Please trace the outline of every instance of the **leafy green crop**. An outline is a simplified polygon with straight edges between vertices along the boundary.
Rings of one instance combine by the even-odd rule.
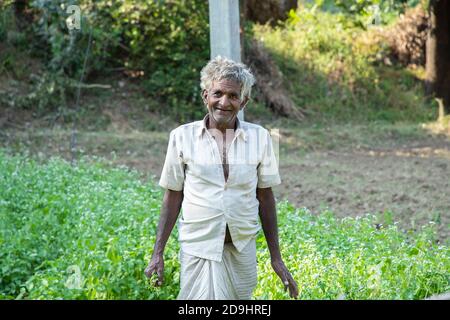
[[[0,241],[1,245],[0,258],[0,293],[5,298],[18,297],[22,298],[83,299],[160,299],[173,298],[177,290],[176,242],[169,242],[166,258],[166,290],[152,289],[147,283],[143,271],[150,257],[158,216],[161,194],[152,183],[144,184],[140,183],[136,172],[121,168],[107,169],[101,162],[90,166],[84,159],[75,168],[61,159],[53,158],[44,166],[17,156],[11,159],[0,155],[0,210],[1,214]]]
[[[143,273],[151,254],[158,220],[162,194],[152,181],[141,182],[138,172],[124,167],[112,168],[104,160],[84,157],[75,167],[60,158],[52,158],[46,163],[40,164],[24,156],[8,156],[0,151],[0,299],[174,299],[179,289],[179,273],[177,231],[169,240],[165,254],[165,287],[153,288]],[[376,229],[374,217],[336,219],[330,211],[314,216],[306,209],[297,209],[284,201],[278,205],[280,240],[284,259],[299,285],[301,299],[334,299],[344,296],[348,299],[418,299],[449,290],[450,259],[449,248],[434,243],[432,226],[427,226],[418,234],[404,234],[393,225]],[[271,269],[264,237],[261,233],[257,239],[259,280],[254,299],[288,299],[280,281]]]
[[[349,299],[422,299],[434,293],[450,290],[450,251],[448,247],[434,244],[433,239],[435,235],[433,225],[425,226],[420,233],[409,236],[398,230],[396,224],[377,228],[376,217],[370,214],[363,217],[338,219],[329,211],[322,212],[319,216],[314,216],[306,209],[296,209],[286,202],[279,205],[279,229],[283,255],[299,286],[301,299],[335,299],[342,297]],[[279,299],[288,298],[276,280],[276,275],[270,271],[270,264],[260,263],[260,281],[255,294],[258,298]],[[268,260],[267,250],[260,248],[260,262]],[[259,237],[260,244],[265,243],[264,237]]]

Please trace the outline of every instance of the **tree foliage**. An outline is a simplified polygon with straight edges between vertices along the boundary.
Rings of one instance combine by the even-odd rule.
[[[126,70],[128,75],[139,75],[150,98],[154,98],[175,110],[175,115],[180,121],[202,112],[200,94],[198,83],[200,69],[209,58],[208,2],[200,0],[191,1],[183,0],[162,1],[128,0],[123,1],[91,0],[30,0],[28,11],[32,13],[33,21],[24,32],[27,36],[29,44],[28,49],[36,56],[44,61],[47,71],[54,75],[60,75],[69,79],[78,80],[82,69],[89,37],[92,36],[92,45],[86,71],[87,79],[100,75],[108,75],[115,70]],[[69,30],[65,21],[70,15],[66,9],[71,5],[78,5],[81,10],[81,29]]]
[[[353,26],[358,26],[364,28],[371,24],[385,24],[390,22],[407,8],[416,6],[422,0],[338,0],[334,1],[328,0],[314,0],[315,5],[321,7],[326,10],[334,12],[341,12],[344,16],[344,21]]]

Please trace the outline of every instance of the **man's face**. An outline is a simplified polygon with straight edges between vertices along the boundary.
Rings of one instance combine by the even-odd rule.
[[[207,106],[211,121],[214,121],[218,128],[230,128],[233,126],[238,113],[245,105],[248,100],[247,98],[241,100],[240,93],[241,87],[236,81],[225,79],[217,81],[214,81],[210,89],[203,91],[203,99]]]

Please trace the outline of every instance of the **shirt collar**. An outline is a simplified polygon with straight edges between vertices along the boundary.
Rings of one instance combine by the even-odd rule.
[[[235,136],[241,136],[245,142],[247,139],[246,127],[237,117],[236,119],[236,125]],[[198,129],[197,134],[198,137],[202,136],[203,132],[204,132],[208,129],[207,128],[206,124],[209,117],[209,113],[208,115],[207,113],[201,122],[201,124]]]

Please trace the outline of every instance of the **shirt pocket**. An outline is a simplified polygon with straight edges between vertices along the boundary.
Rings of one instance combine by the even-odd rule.
[[[240,165],[236,165],[237,169],[236,182],[237,185],[250,185],[255,182],[257,181],[257,169],[256,165],[246,164],[238,164]]]
[[[188,168],[189,172],[196,180],[197,181],[209,182],[213,182],[218,179],[218,170],[217,165],[211,164],[207,164],[197,163],[191,160],[188,164]]]

